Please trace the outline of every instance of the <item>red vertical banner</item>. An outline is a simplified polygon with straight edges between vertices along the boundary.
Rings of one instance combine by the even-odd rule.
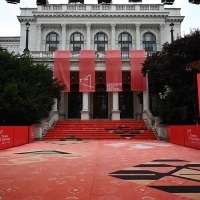
[[[146,91],[147,89],[146,77],[144,77],[141,71],[142,67],[142,62],[143,64],[146,58],[145,51],[143,50],[132,50],[131,52],[130,50],[130,55],[131,73],[131,90],[134,91]]]
[[[79,85],[79,91],[82,92],[95,92],[95,51],[93,50],[82,50],[80,51],[79,66],[79,80],[80,78]]]
[[[121,51],[119,50],[110,50],[106,51],[106,88],[107,92],[111,92],[122,91],[122,66],[121,55]]]
[[[198,106],[199,112],[198,110],[199,114],[198,112],[199,116],[199,123],[200,121],[200,74],[197,74],[197,82],[198,96]]]
[[[56,52],[55,50],[54,61],[54,77],[59,79],[58,80],[60,81],[66,86],[63,92],[69,92],[70,90],[70,51],[65,51],[57,50]]]

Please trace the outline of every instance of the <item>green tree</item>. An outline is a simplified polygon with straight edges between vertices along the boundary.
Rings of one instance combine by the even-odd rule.
[[[200,59],[200,30],[196,30],[187,35],[182,38],[178,38],[172,44],[166,43],[164,44],[161,51],[155,53],[151,56],[147,57],[143,65],[142,71],[145,76],[148,72],[148,78],[149,82],[150,92],[154,94],[165,93],[167,88],[174,92],[170,96],[166,96],[166,100],[165,98],[162,103],[167,102],[170,106],[163,117],[165,122],[171,124],[180,123],[178,115],[180,119],[180,109],[184,107],[187,108],[187,119],[181,122],[188,123],[192,123],[194,119],[194,111],[193,106],[195,102],[195,94],[194,90],[195,86],[194,77],[197,72],[194,70],[186,70],[187,64]],[[177,114],[173,114],[174,118],[170,117],[172,112]]]
[[[43,117],[47,117],[49,113],[54,102],[54,98],[60,99],[61,93],[65,86],[60,83],[57,79],[53,79],[53,72],[47,65],[39,64],[34,64],[33,59],[26,54],[18,55],[9,52],[0,48],[0,125],[29,125],[35,122]]]

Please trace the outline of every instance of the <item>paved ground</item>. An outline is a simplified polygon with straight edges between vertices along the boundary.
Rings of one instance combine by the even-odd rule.
[[[159,141],[120,140],[95,140],[93,141],[73,141],[51,142],[38,142],[0,151],[0,200],[98,200],[187,200],[191,199],[200,200],[200,150],[197,150]]]

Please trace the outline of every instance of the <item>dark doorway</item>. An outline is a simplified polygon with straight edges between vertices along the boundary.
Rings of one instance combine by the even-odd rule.
[[[105,85],[101,84],[100,84],[96,86],[96,92],[94,93],[93,100],[93,118],[104,119],[104,118],[108,118],[108,92],[107,94]]]
[[[76,84],[74,85],[72,85],[70,91],[68,98],[68,118],[75,118],[73,119],[81,118],[81,116],[80,112],[82,109],[82,93],[78,92],[79,90],[78,85]]]
[[[133,93],[131,92],[130,85],[126,84],[124,84],[123,87],[123,92],[119,92],[119,110],[121,111],[120,116],[120,118],[133,118]]]

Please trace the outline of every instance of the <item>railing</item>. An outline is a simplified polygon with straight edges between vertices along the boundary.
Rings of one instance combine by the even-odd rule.
[[[31,125],[35,127],[35,139],[37,140],[41,140],[44,135],[45,135],[47,131],[53,124],[54,123],[59,119],[59,116],[58,111],[51,111],[48,118],[44,118],[40,120],[40,122],[36,124],[33,124]]]
[[[30,54],[34,59],[53,59],[54,56],[52,55],[55,54],[51,51],[31,51]],[[106,56],[106,55],[105,51],[95,51],[95,59],[98,60],[105,60]],[[75,60],[79,59],[80,55],[80,52],[78,51],[71,51],[70,54],[70,59]],[[121,58],[124,59],[129,59],[129,51],[121,51]]]
[[[51,51],[32,51],[30,52],[30,56],[32,56],[34,58],[43,58],[41,59],[48,58],[53,58],[53,52]]]
[[[128,11],[126,12],[135,11],[145,11],[143,12],[150,11],[161,11],[165,8],[164,7],[162,4],[158,5],[140,4],[132,5],[128,4],[122,5],[117,4],[107,5],[95,4],[97,5],[91,4],[85,4],[87,5],[81,4],[65,4],[59,5],[55,4],[51,4],[47,6],[38,6],[38,10],[47,11],[67,11],[81,11],[79,12],[88,11],[92,12],[101,11],[105,12]]]

